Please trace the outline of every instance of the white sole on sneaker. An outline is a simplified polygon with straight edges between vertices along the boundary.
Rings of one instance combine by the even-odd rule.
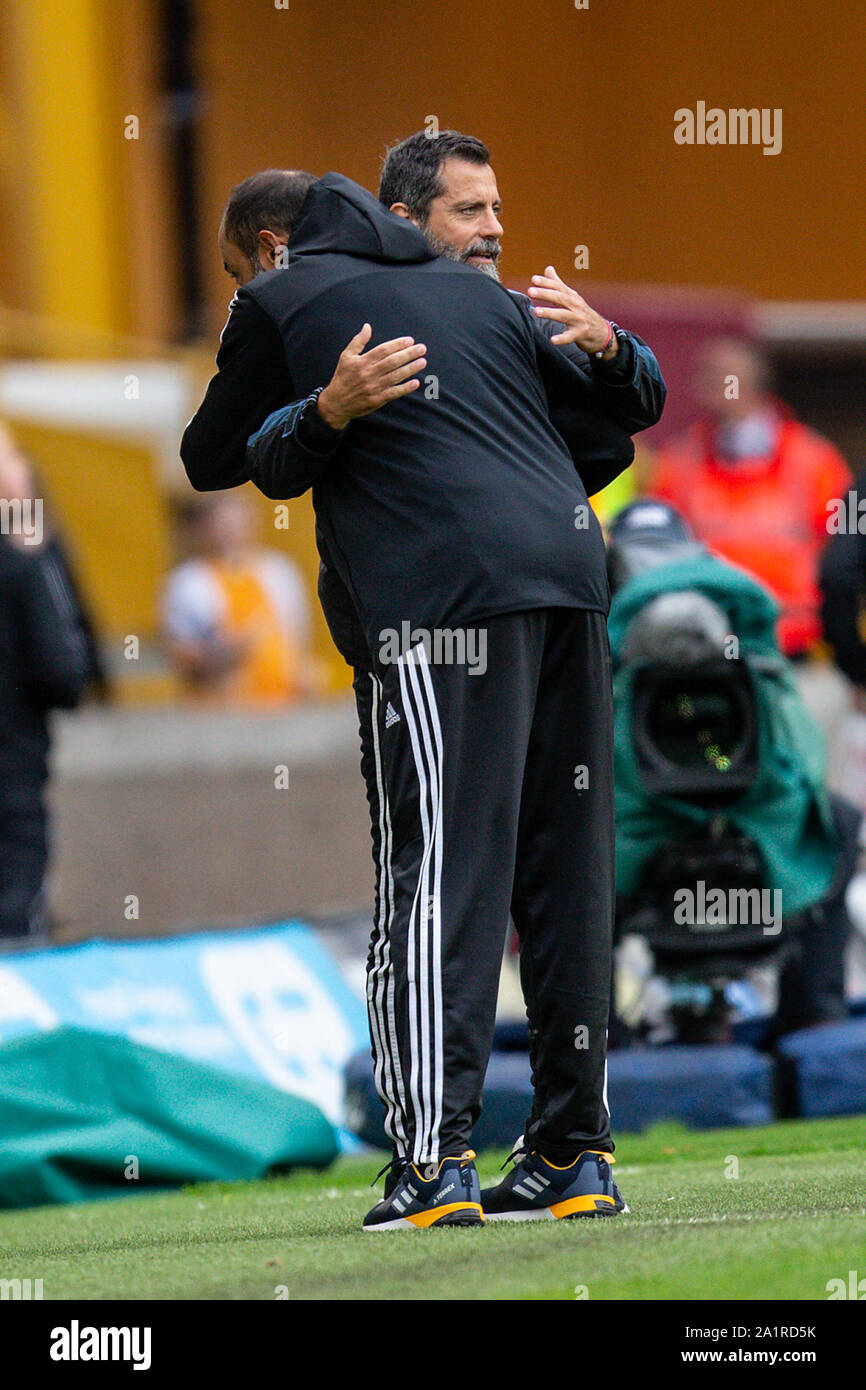
[[[378,1223],[374,1225],[366,1225],[362,1226],[362,1230],[367,1233],[389,1232],[408,1229],[416,1231],[424,1229],[403,1218],[399,1218],[386,1222]]]
[[[543,1208],[538,1210],[506,1213],[485,1213],[485,1222],[504,1222],[509,1221],[514,1222],[548,1220],[557,1220],[550,1208]]]

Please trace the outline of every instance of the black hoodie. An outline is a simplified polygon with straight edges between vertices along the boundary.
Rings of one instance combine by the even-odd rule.
[[[73,708],[81,697],[88,674],[88,653],[75,604],[56,554],[46,545],[32,550],[20,549],[0,534],[0,821],[8,810],[31,810],[41,805],[42,787],[48,774],[49,712],[55,708]]]
[[[274,448],[253,479],[269,497],[296,496],[313,482],[317,518],[337,570],[351,592],[374,653],[387,629],[448,627],[509,611],[556,605],[607,611],[609,598],[601,533],[572,459],[550,420],[551,409],[572,405],[583,384],[574,364],[533,330],[531,315],[504,287],[464,265],[435,255],[415,225],[391,215],[371,195],[342,176],[330,174],[313,186],[292,235],[290,268],[260,276],[237,294],[207,398],[185,433],[181,453],[194,486],[227,486],[250,475],[240,451],[244,428],[251,434],[265,413],[329,381],[340,353],[365,320],[372,324],[374,343],[409,333],[428,347],[424,388],[350,424],[332,455],[312,455],[304,478],[286,476],[273,423]],[[261,380],[276,335],[285,352],[280,375]],[[250,399],[250,409],[229,420],[222,401]]]

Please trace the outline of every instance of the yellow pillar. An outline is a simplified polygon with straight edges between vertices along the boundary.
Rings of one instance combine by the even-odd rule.
[[[125,226],[117,174],[124,128],[111,100],[111,63],[123,63],[120,51],[112,54],[109,9],[103,0],[6,0],[8,48],[14,74],[15,110],[13,118],[20,147],[17,152],[18,241],[23,250],[30,279],[29,308],[48,317],[115,332],[125,327],[122,282],[127,259],[124,238],[133,234]]]

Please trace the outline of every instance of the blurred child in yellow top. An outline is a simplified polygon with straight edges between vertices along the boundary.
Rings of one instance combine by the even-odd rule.
[[[310,651],[310,615],[304,581],[296,565],[286,555],[255,545],[254,513],[249,500],[239,492],[205,494],[185,500],[179,509],[180,534],[188,557],[169,574],[163,594],[162,617],[169,654],[186,693],[207,703],[278,704],[293,702],[312,694],[317,683]]]

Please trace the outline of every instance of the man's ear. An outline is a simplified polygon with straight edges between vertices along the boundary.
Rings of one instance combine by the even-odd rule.
[[[390,211],[400,217],[408,220],[417,221],[412,216],[408,206],[402,202],[396,202],[390,206]]]
[[[261,229],[258,234],[258,242],[260,261],[269,268],[285,268],[288,264],[288,248],[289,238],[287,233],[276,233],[268,229]]]

